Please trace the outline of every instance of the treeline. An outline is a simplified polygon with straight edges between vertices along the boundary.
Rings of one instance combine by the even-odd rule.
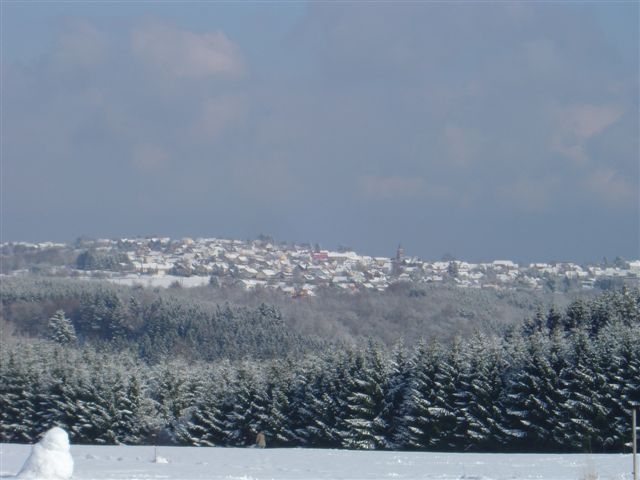
[[[289,354],[300,354],[322,348],[324,343],[317,338],[297,333],[286,325],[279,310],[263,303],[253,307],[240,307],[203,300],[193,301],[180,295],[179,291],[161,289],[149,290],[141,288],[121,287],[105,282],[35,278],[3,279],[0,295],[2,302],[2,318],[6,329],[12,329],[17,335],[41,338],[48,338],[75,345],[90,345],[115,351],[129,351],[150,363],[177,356],[189,360],[211,361],[220,359],[271,358]],[[61,328],[71,331],[63,340],[59,333]],[[64,317],[57,322],[50,319],[60,316]]]
[[[468,289],[445,285],[405,282],[397,282],[382,292],[366,290],[352,293],[333,288],[319,288],[315,297],[293,299],[279,292],[267,289],[247,291],[237,288],[215,288],[207,287],[183,289],[179,294],[193,302],[208,300],[221,304],[225,302],[256,307],[262,303],[276,306],[287,324],[295,331],[305,335],[317,336],[330,341],[348,341],[357,343],[369,337],[379,339],[389,347],[401,339],[411,345],[421,337],[450,340],[457,335],[467,336],[477,330],[500,332],[507,326],[518,323],[541,307],[554,304],[562,309],[575,298],[591,298],[594,293],[557,294],[541,291],[497,291],[489,289]]]
[[[398,449],[448,451],[515,451],[620,452],[631,436],[630,406],[640,400],[640,290],[606,293],[590,301],[577,300],[564,309],[541,310],[528,320],[498,336],[481,333],[449,342],[423,341],[409,348],[399,345],[390,350],[373,341],[358,348],[330,348],[305,356],[266,360],[200,362],[164,361],[151,365],[130,354],[117,355],[50,342],[4,343],[0,360],[0,432],[2,441],[30,442],[53,424],[67,428],[73,442],[146,444],[157,441],[185,445],[243,446],[252,443],[258,430],[266,433],[268,446],[373,449]]]
[[[7,329],[19,335],[40,338],[50,338],[49,320],[60,309],[75,329],[78,345],[110,345],[114,348],[131,350],[150,363],[168,357],[180,356],[192,360],[233,359],[278,356],[291,353],[305,353],[324,348],[324,343],[361,343],[368,338],[378,339],[388,346],[405,339],[409,346],[422,337],[449,340],[458,335],[466,336],[477,330],[497,333],[530,315],[543,305],[554,304],[563,309],[572,297],[554,296],[540,292],[506,292],[404,283],[395,284],[385,291],[348,293],[330,289],[319,290],[317,297],[292,298],[279,292],[265,289],[248,292],[240,288],[149,288],[120,286],[104,281],[27,276],[23,277],[4,277],[0,286],[0,321],[4,321]]]

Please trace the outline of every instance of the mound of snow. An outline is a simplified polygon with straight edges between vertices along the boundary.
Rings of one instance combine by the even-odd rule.
[[[73,461],[70,451],[70,446],[67,433],[62,429],[58,427],[54,427],[47,431],[41,440],[33,446],[31,453],[25,462],[17,477],[21,479],[46,480],[69,480],[73,473]]]

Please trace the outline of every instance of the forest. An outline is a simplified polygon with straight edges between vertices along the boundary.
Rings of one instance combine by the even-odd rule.
[[[295,298],[270,289],[246,290],[238,287],[152,288],[119,286],[105,281],[91,281],[50,277],[25,276],[21,277],[4,277],[0,286],[1,319],[6,330],[23,336],[49,338],[49,319],[61,309],[73,324],[79,343],[132,349],[146,361],[153,362],[167,355],[177,355],[194,360],[214,360],[220,358],[263,358],[323,348],[325,343],[361,343],[372,337],[389,346],[401,340],[410,345],[422,338],[450,340],[457,335],[468,335],[477,330],[498,333],[506,327],[552,305],[562,309],[575,298],[590,298],[594,294],[587,291],[569,294],[529,291],[503,291],[401,282],[393,284],[384,292],[344,292],[334,288],[322,288],[315,297]]]
[[[449,451],[578,452],[623,452],[630,437],[629,407],[640,402],[640,291],[626,289],[544,306],[532,299],[506,295],[501,304],[479,291],[464,299],[455,291],[416,291],[406,286],[388,294],[391,306],[417,301],[442,307],[456,305],[458,315],[468,307],[477,317],[451,316],[452,323],[447,331],[446,317],[433,317],[426,308],[422,317],[438,323],[434,329],[408,325],[407,330],[422,335],[393,338],[387,334],[411,316],[402,312],[395,326],[362,329],[362,336],[345,321],[323,331],[303,323],[301,312],[312,307],[293,303],[281,308],[258,297],[242,306],[240,298],[218,304],[220,292],[127,288],[99,283],[33,278],[2,282],[2,348],[0,358],[0,440],[4,442],[31,442],[53,424],[66,428],[75,443],[243,446],[251,444],[260,430],[266,434],[268,446]],[[379,300],[358,297],[349,299],[365,311]],[[393,318],[390,307],[376,310],[381,323]],[[499,316],[505,303],[513,314],[491,322],[491,311]],[[328,298],[329,312],[341,303],[341,298]],[[457,323],[456,318],[469,318],[469,324]],[[351,311],[357,320],[365,316]]]

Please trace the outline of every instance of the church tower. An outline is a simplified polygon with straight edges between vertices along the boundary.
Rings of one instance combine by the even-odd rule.
[[[404,250],[401,244],[399,244],[397,249],[395,258],[392,261],[392,275],[398,276],[403,272],[402,265],[404,261]]]

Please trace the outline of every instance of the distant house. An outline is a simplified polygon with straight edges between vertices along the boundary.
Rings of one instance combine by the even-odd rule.
[[[494,267],[500,267],[508,269],[518,269],[518,264],[512,261],[508,260],[496,260],[492,262],[492,263]]]
[[[329,259],[329,252],[327,251],[321,251],[319,252],[313,252],[312,255],[312,260],[315,262],[327,262]]]

